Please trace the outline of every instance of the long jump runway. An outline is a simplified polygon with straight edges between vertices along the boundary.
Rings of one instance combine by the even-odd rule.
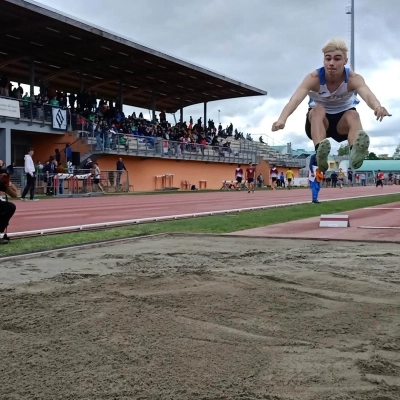
[[[254,236],[276,238],[299,239],[311,239],[367,241],[400,242],[400,202],[365,208],[339,213],[349,216],[350,226],[342,228],[319,227],[320,217],[309,218],[304,220],[299,220],[286,223],[235,232],[227,235]]]
[[[10,224],[9,230],[11,234],[17,232],[24,232],[89,224],[93,224],[147,218],[171,216],[194,213],[209,212],[246,208],[270,206],[271,207],[286,204],[310,202],[310,191],[306,189],[297,189],[295,190],[259,191],[250,194],[245,191],[235,192],[188,193],[124,196],[108,196],[100,197],[49,199],[44,199],[38,202],[17,202],[17,211]],[[378,194],[400,194],[400,186],[390,186],[379,190],[374,187],[337,188],[321,189],[320,196],[320,201],[354,197],[371,196]]]

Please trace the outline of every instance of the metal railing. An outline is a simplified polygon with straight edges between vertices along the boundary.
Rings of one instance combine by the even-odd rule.
[[[67,128],[71,126],[71,116],[70,109],[66,107],[62,107],[56,106],[49,104],[42,104],[28,100],[8,97],[0,96],[0,99],[15,101],[19,102],[19,112],[20,116],[19,118],[14,116],[0,115],[0,122],[13,121],[17,121],[26,122],[30,124],[40,124],[41,126],[48,125],[52,125],[52,110],[55,108],[59,109],[66,110],[67,122]]]
[[[36,180],[35,185],[37,194],[58,195],[91,193],[101,190],[94,182],[94,176],[91,170],[83,169],[74,169],[70,174],[65,167],[65,172],[57,172],[49,175],[39,170],[35,175]],[[120,171],[114,170],[102,170],[100,176],[100,184],[106,193],[128,192],[134,190],[129,180],[129,172],[124,170]],[[12,183],[18,188],[22,190],[26,184],[26,175],[23,167],[14,167],[14,173],[11,177]]]
[[[256,162],[259,152],[258,148],[249,142],[241,141],[232,141],[233,147],[214,146],[209,143],[204,145],[196,143],[188,143],[169,140],[154,136],[147,136],[115,132],[109,130],[103,131],[92,130],[82,130],[80,134],[90,148],[89,153],[97,153],[99,152],[108,154],[137,155],[149,157],[165,158],[233,163],[243,163]],[[87,122],[85,128],[92,128]]]

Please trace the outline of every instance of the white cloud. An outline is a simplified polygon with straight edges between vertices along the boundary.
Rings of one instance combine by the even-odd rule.
[[[122,0],[104,1],[100,8],[98,0],[88,0],[81,2],[58,0],[38,0],[49,6],[79,17],[128,37],[132,40],[200,65],[227,76],[268,91],[269,96],[208,103],[208,116],[218,123],[218,110],[221,109],[221,122],[224,127],[231,122],[240,130],[253,133],[256,139],[261,133],[270,136],[277,144],[290,142],[304,148],[313,148],[305,134],[304,129],[307,101],[303,102],[290,118],[284,131],[272,133],[271,126],[303,77],[322,63],[321,46],[332,37],[349,38],[349,22],[344,9],[349,5],[349,0],[324,1],[306,0],[287,0],[279,2],[260,0],[229,0],[229,7],[226,0],[204,0],[197,2],[182,0],[139,0],[128,2]],[[379,99],[394,116],[377,123],[372,112],[363,102],[358,107],[365,130],[371,134],[371,151],[393,154],[396,142],[400,142],[400,133],[397,129],[400,121],[400,102],[396,88],[400,82],[400,46],[398,46],[400,5],[399,0],[384,0],[385,7],[378,7],[375,0],[356,1],[356,71],[362,74]],[[203,116],[203,105],[195,105],[184,110],[185,118]],[[332,141],[333,151],[339,146]]]

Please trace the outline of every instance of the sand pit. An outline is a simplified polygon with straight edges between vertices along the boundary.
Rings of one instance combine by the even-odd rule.
[[[357,400],[400,400],[400,247],[391,243],[325,242],[217,236],[166,235],[111,246],[72,251],[62,251],[38,257],[0,263],[0,399],[107,399],[111,400],[140,399],[178,400],[182,399]]]

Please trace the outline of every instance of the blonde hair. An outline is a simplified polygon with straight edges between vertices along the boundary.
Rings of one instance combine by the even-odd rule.
[[[346,59],[348,53],[348,49],[347,45],[345,41],[341,39],[333,39],[326,43],[325,45],[322,49],[322,52],[325,54],[329,52],[336,51],[342,51]]]

